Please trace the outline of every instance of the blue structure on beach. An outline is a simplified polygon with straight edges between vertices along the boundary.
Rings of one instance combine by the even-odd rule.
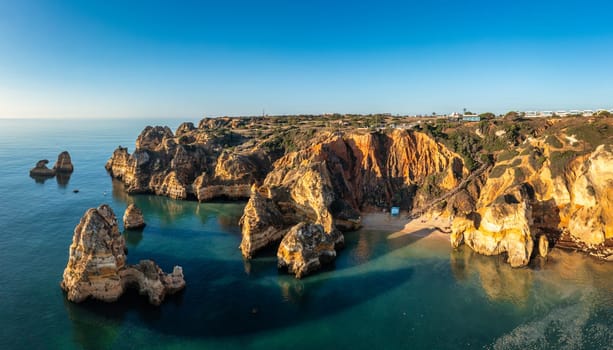
[[[398,207],[392,207],[390,212],[392,216],[398,216],[400,212],[400,208]]]

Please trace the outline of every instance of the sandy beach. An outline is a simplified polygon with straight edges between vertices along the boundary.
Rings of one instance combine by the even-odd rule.
[[[388,213],[368,213],[363,215],[362,220],[362,228],[368,230],[387,231],[391,233],[387,239],[394,239],[402,236],[411,235],[423,236],[429,239],[440,239],[449,240],[449,233],[451,222],[448,218],[423,216],[415,219],[409,219],[406,213],[402,213],[397,216],[392,216]]]

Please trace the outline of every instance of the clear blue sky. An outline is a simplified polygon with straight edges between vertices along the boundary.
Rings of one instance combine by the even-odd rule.
[[[518,0],[456,1],[429,0],[415,1],[296,1],[134,1],[0,0],[0,117],[159,117],[193,119],[201,116],[261,114],[264,108],[268,114],[341,112],[346,113],[424,113],[461,111],[465,107],[475,111],[501,112],[512,109],[613,108],[613,5],[608,1],[532,1]]]

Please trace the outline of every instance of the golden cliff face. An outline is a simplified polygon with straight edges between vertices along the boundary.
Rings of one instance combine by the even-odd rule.
[[[61,288],[66,291],[68,300],[75,302],[81,302],[89,298],[110,302],[115,301],[123,294],[126,289],[136,287],[140,294],[147,295],[151,304],[158,305],[163,301],[165,295],[172,294],[184,288],[185,284],[181,267],[175,266],[172,274],[165,274],[152,260],[143,260],[135,265],[126,265],[126,251],[124,237],[119,233],[117,220],[113,211],[107,204],[100,207],[89,209],[85,214],[75,229],[72,244],[70,245],[68,262],[63,274]]]
[[[266,177],[261,187],[255,188],[241,221],[243,236],[241,247],[244,256],[252,257],[256,250],[279,239],[291,227],[301,222],[321,225],[326,233],[336,235],[337,229],[354,229],[359,227],[361,211],[379,208],[388,208],[392,205],[410,209],[414,203],[417,188],[429,178],[436,178],[434,185],[442,190],[455,187],[468,173],[459,157],[424,134],[402,130],[395,130],[388,133],[353,133],[345,135],[332,134],[324,141],[303,150],[287,154],[275,162],[272,170]],[[273,220],[276,234],[270,234],[270,225],[257,226],[251,223],[270,221],[270,217],[258,218],[260,212],[268,213],[273,212],[280,214]],[[335,244],[341,244],[343,239],[340,233]],[[255,210],[265,206],[268,210]]]
[[[516,155],[497,161],[481,191],[476,211],[466,217],[456,218],[452,227],[452,245],[456,246],[463,241],[477,252],[488,255],[506,253],[510,264],[515,267],[528,265],[535,242],[541,241],[541,246],[545,245],[541,236],[545,235],[550,242],[569,240],[579,248],[589,251],[606,251],[607,241],[613,238],[613,216],[611,212],[613,204],[613,150],[611,145],[602,145],[583,155],[579,146],[570,142],[562,143],[558,140],[553,147],[542,138],[531,140],[517,150]],[[502,207],[508,215],[487,215],[493,211],[497,211]],[[515,227],[510,231],[504,228],[512,222]]]

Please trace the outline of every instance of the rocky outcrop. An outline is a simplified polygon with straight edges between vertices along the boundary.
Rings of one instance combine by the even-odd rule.
[[[37,177],[51,177],[55,176],[55,170],[47,168],[47,164],[50,162],[46,159],[42,160],[38,161],[35,166],[35,167],[30,170],[30,176]]]
[[[202,123],[197,129],[192,123],[183,123],[179,127],[175,136],[168,127],[146,127],[137,138],[135,151],[131,155],[126,148],[119,146],[105,165],[111,176],[125,182],[128,193],[152,193],[178,199],[194,199],[205,201],[221,197],[233,199],[250,197],[250,186],[264,179],[272,163],[271,155],[264,150],[245,147],[240,151],[229,151],[224,148],[245,141],[240,134],[212,129],[211,122]]]
[[[53,168],[57,173],[72,173],[74,170],[73,163],[72,165],[70,154],[66,151],[62,151],[58,156],[58,158]]]
[[[610,145],[600,145],[591,152],[581,155],[581,151],[570,146],[561,145],[554,148],[537,138],[521,147],[515,157],[497,163],[483,187],[477,205],[477,210],[467,215],[455,219],[452,228],[451,242],[454,247],[463,241],[477,252],[488,255],[506,253],[512,266],[523,266],[528,264],[533,245],[538,244],[540,256],[546,256],[549,248],[549,241],[582,250],[595,255],[606,258],[612,253],[611,243],[613,236],[613,153]],[[500,202],[504,203],[504,215],[488,215],[488,213],[501,213]],[[508,230],[509,221],[503,218],[514,219],[513,230]],[[495,223],[503,220],[506,224],[492,225],[492,219]],[[567,147],[566,152],[558,151],[560,147]]]
[[[67,292],[67,299],[74,302],[81,302],[89,298],[110,302],[115,301],[129,288],[136,288],[141,295],[146,295],[152,304],[159,305],[166,295],[174,293],[184,288],[185,284],[181,267],[176,266],[171,274],[165,274],[152,260],[144,260],[136,265],[126,265],[126,253],[125,242],[118,229],[117,219],[111,208],[107,204],[100,207],[89,209],[85,214],[75,229],[72,243],[69,250],[69,259],[63,274],[61,285],[62,289]]]
[[[341,233],[337,231],[333,234],[326,234],[322,225],[314,224],[299,223],[291,228],[284,237],[280,244],[277,254],[279,268],[284,269],[293,274],[298,278],[303,277],[319,269],[324,265],[333,261],[336,257],[335,242],[338,239],[333,235]]]
[[[146,224],[141,210],[136,206],[134,204],[130,204],[127,208],[124,214],[123,219],[124,229],[140,229],[144,228]]]
[[[417,194],[417,187],[426,181],[430,181],[433,187],[444,189],[456,186],[467,173],[460,158],[424,134],[402,130],[395,130],[389,133],[378,133],[374,132],[343,135],[332,135],[324,141],[303,150],[287,154],[273,164],[273,170],[266,176],[261,187],[254,191],[241,220],[243,236],[241,247],[244,256],[251,257],[256,250],[274,242],[293,226],[301,222],[321,225],[325,233],[334,237],[337,245],[342,245],[344,236],[335,232],[339,229],[350,230],[360,227],[360,212],[397,205],[406,209],[429,199],[426,193]],[[266,203],[266,216],[260,215],[262,211],[254,210],[256,203]]]
[[[509,264],[514,267],[524,266],[529,262],[533,248],[533,238],[530,229],[532,215],[528,203],[500,203],[485,208],[471,218],[456,218],[452,224],[452,232],[451,239],[452,245],[456,247],[463,242],[478,253],[486,255],[497,255],[503,253],[507,254]]]
[[[242,227],[243,235],[240,248],[244,257],[251,258],[256,251],[266,246],[272,242],[276,242],[281,240],[287,231],[282,215],[277,204],[270,199],[262,196],[254,185],[251,196],[245,208],[244,213],[239,223]]]

